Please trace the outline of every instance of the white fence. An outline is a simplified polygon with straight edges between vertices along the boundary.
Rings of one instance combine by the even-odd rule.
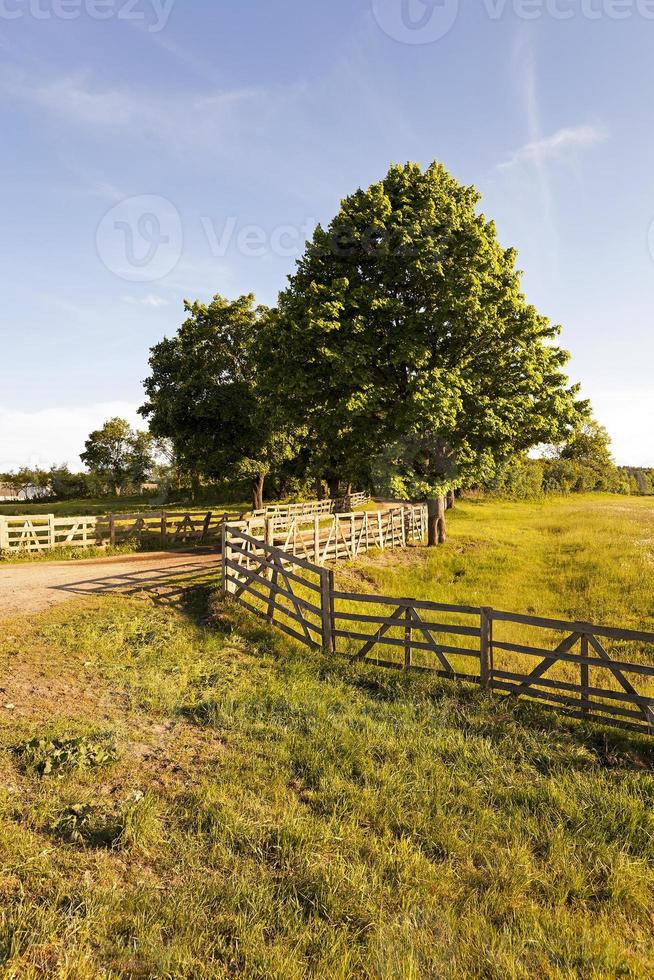
[[[356,508],[367,506],[371,499],[370,495],[365,492],[358,492],[339,498],[332,498],[288,504],[270,505],[260,511],[253,512],[255,517],[277,518],[306,517],[324,514],[329,515],[336,513],[348,513]]]
[[[57,548],[83,548],[95,546],[97,542],[97,518],[92,516],[72,517],[57,517],[53,515],[33,515],[35,516],[0,517],[0,550],[23,552],[30,553],[47,551]]]
[[[242,519],[243,514],[216,512],[166,512],[69,517],[58,517],[54,515],[0,516],[0,551],[32,553],[46,552],[59,548],[80,548],[113,546],[136,541],[142,544],[164,545],[193,544],[216,544],[221,541],[222,527],[225,522]]]
[[[329,561],[341,559],[352,559],[373,549],[389,550],[406,547],[408,543],[420,543],[425,539],[427,528],[427,509],[425,505],[407,505],[389,511],[361,512],[343,514],[262,518],[226,525],[266,544],[322,566]]]
[[[213,512],[148,513],[69,517],[50,515],[0,517],[0,552],[23,553],[39,553],[61,548],[86,548],[137,542],[144,548],[185,544],[212,545],[220,543],[224,524],[235,523],[249,534],[265,536],[268,542],[323,564],[335,558],[353,557],[373,548],[403,547],[407,542],[421,542],[426,533],[427,517],[425,506],[404,504],[385,511],[331,512],[334,500],[320,502],[320,512],[311,511],[313,504],[297,504],[271,509],[271,513],[259,512],[251,516]],[[359,499],[368,499],[366,495],[359,495]]]

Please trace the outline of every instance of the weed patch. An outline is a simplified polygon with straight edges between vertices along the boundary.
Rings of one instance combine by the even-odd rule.
[[[108,765],[117,759],[118,753],[114,738],[110,733],[93,737],[80,736],[71,738],[39,736],[16,746],[15,751],[26,771],[35,773],[42,777],[62,775],[76,770],[91,769]]]

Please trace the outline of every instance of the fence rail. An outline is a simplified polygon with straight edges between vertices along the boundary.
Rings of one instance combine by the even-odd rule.
[[[504,612],[487,607],[463,606],[416,599],[339,591],[335,588],[333,571],[289,550],[291,540],[283,547],[227,523],[223,532],[223,591],[300,642],[330,654],[342,654],[357,662],[368,662],[396,669],[428,671],[450,679],[471,682],[505,695],[530,699],[573,717],[654,735],[654,633]]]

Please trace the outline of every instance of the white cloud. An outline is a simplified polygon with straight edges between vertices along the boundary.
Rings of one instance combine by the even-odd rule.
[[[168,305],[168,300],[154,294],[149,294],[143,297],[127,296],[123,297],[125,303],[132,305],[149,307],[154,308],[159,308]]]
[[[117,401],[66,407],[56,407],[32,411],[18,410],[0,406],[0,472],[15,470],[21,466],[44,467],[66,462],[74,470],[83,469],[78,455],[84,450],[84,443],[90,432],[98,428],[111,417],[122,417],[138,428],[146,428],[145,422],[137,413],[138,404]]]
[[[588,124],[575,127],[563,128],[549,136],[534,140],[526,144],[513,153],[509,159],[499,165],[499,169],[509,169],[523,163],[528,164],[540,165],[546,160],[558,158],[565,155],[567,151],[590,146],[603,142],[608,138],[608,132],[604,127]]]

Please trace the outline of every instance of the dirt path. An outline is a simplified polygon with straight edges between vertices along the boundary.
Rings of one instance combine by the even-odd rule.
[[[158,594],[179,591],[179,583],[191,584],[194,580],[204,577],[214,569],[218,572],[220,557],[216,551],[196,551],[192,552],[171,552],[74,561],[33,563],[0,565],[0,618],[41,611],[53,606],[82,596],[109,593],[133,594],[156,590]]]

